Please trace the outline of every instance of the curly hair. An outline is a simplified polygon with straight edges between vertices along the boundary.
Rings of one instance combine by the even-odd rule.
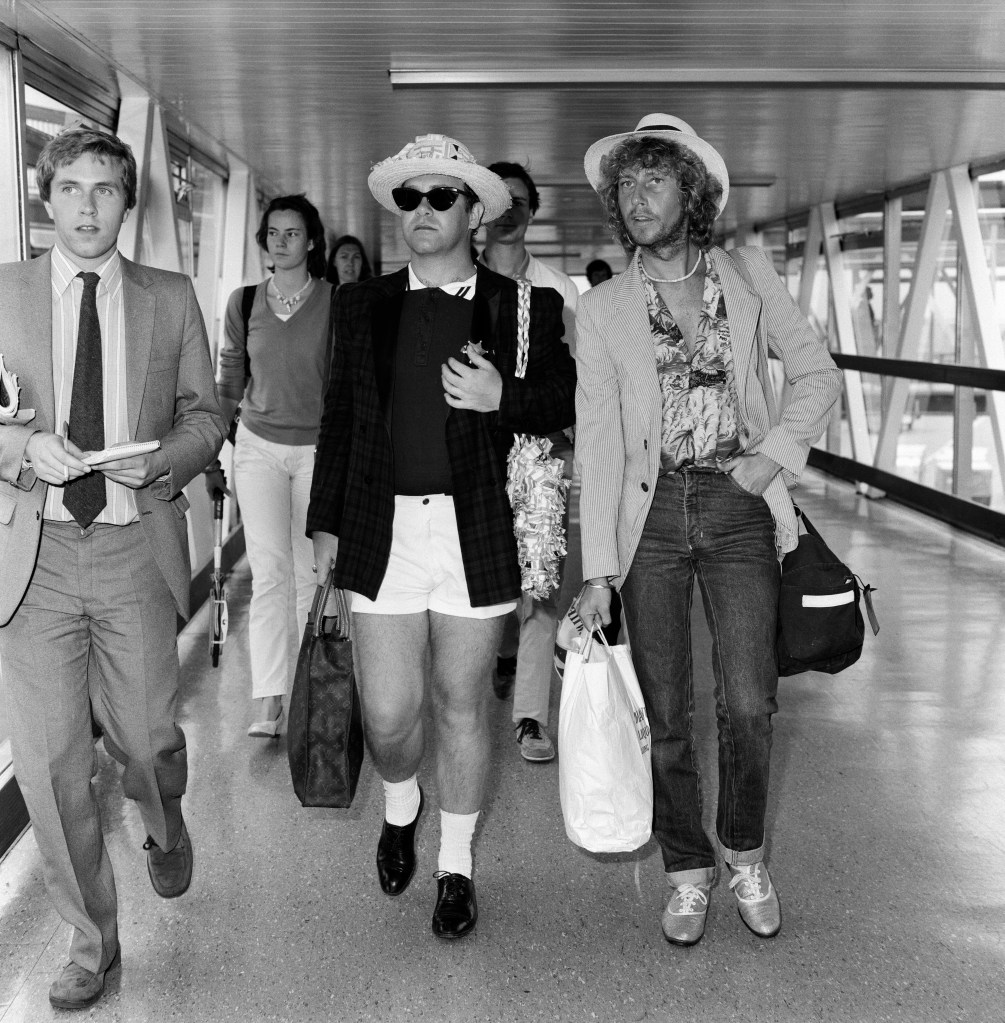
[[[629,138],[619,144],[601,161],[602,185],[598,193],[607,213],[608,225],[615,239],[628,251],[634,247],[620,209],[618,184],[621,173],[628,168],[657,168],[675,177],[682,197],[682,207],[688,219],[690,240],[703,250],[711,247],[723,186],[706,168],[704,162],[686,146],[651,136],[638,138]]]
[[[81,126],[68,129],[51,139],[40,152],[35,168],[37,185],[40,197],[45,203],[50,201],[51,184],[57,168],[70,164],[86,153],[93,155],[96,159],[113,161],[117,164],[121,174],[126,209],[131,209],[136,205],[137,191],[137,167],[131,147],[116,136],[88,126]]]
[[[263,213],[255,238],[262,249],[267,251],[267,245],[269,218],[272,213],[282,211],[298,213],[303,219],[309,242],[313,242],[313,248],[309,250],[307,258],[307,270],[312,277],[324,279],[326,269],[325,256],[326,242],[325,231],[317,208],[302,194],[282,196],[272,199]]]

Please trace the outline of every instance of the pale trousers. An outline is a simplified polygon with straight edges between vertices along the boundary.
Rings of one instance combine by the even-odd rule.
[[[77,524],[45,523],[36,567],[22,605],[0,633],[0,670],[8,702],[14,766],[42,859],[46,887],[60,915],[73,929],[69,957],[88,971],[106,968],[117,948],[117,900],[112,868],[103,839],[99,808],[91,783],[98,766],[91,714],[103,730],[105,750],[123,766],[122,783],[125,795],[137,802],[145,831],[164,850],[176,845],[181,829],[181,797],[188,781],[185,737],[175,721],[178,677],[175,604],[140,525],[95,525],[82,533]]]
[[[313,545],[304,532],[314,465],[314,445],[280,445],[257,436],[241,424],[237,433],[234,461],[235,486],[243,520],[246,550],[252,575],[252,592],[249,617],[249,640],[253,699],[286,695],[301,636],[313,598],[317,578],[312,571]]]

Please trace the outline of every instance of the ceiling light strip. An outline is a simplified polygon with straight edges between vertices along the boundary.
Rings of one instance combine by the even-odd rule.
[[[783,87],[1005,89],[1005,70],[984,71],[961,69],[901,68],[852,69],[846,68],[733,68],[711,67],[633,68],[566,68],[539,69],[389,69],[392,88],[446,88],[468,86],[499,87],[575,87],[590,88],[606,85],[684,85],[728,87],[760,86]]]

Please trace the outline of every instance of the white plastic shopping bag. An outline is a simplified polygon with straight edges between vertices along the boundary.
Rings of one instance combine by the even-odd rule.
[[[567,835],[572,842],[592,852],[627,852],[646,844],[651,834],[653,799],[650,732],[645,706],[627,646],[608,646],[601,633],[594,633],[582,652],[568,652],[560,703],[559,736],[559,772],[560,798]]]

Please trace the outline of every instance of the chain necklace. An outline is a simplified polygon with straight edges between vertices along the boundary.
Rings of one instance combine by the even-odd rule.
[[[673,284],[682,282],[694,275],[702,259],[703,254],[700,250],[695,263],[690,270],[684,275],[680,277],[669,279],[663,279],[653,276],[646,268],[644,261],[640,255],[639,261],[643,274],[653,283]]]
[[[312,283],[312,277],[308,275],[307,281],[303,287],[294,294],[288,298],[281,293],[276,285],[274,276],[271,280],[272,285],[276,299],[286,308],[288,314],[292,314],[293,310]]]

